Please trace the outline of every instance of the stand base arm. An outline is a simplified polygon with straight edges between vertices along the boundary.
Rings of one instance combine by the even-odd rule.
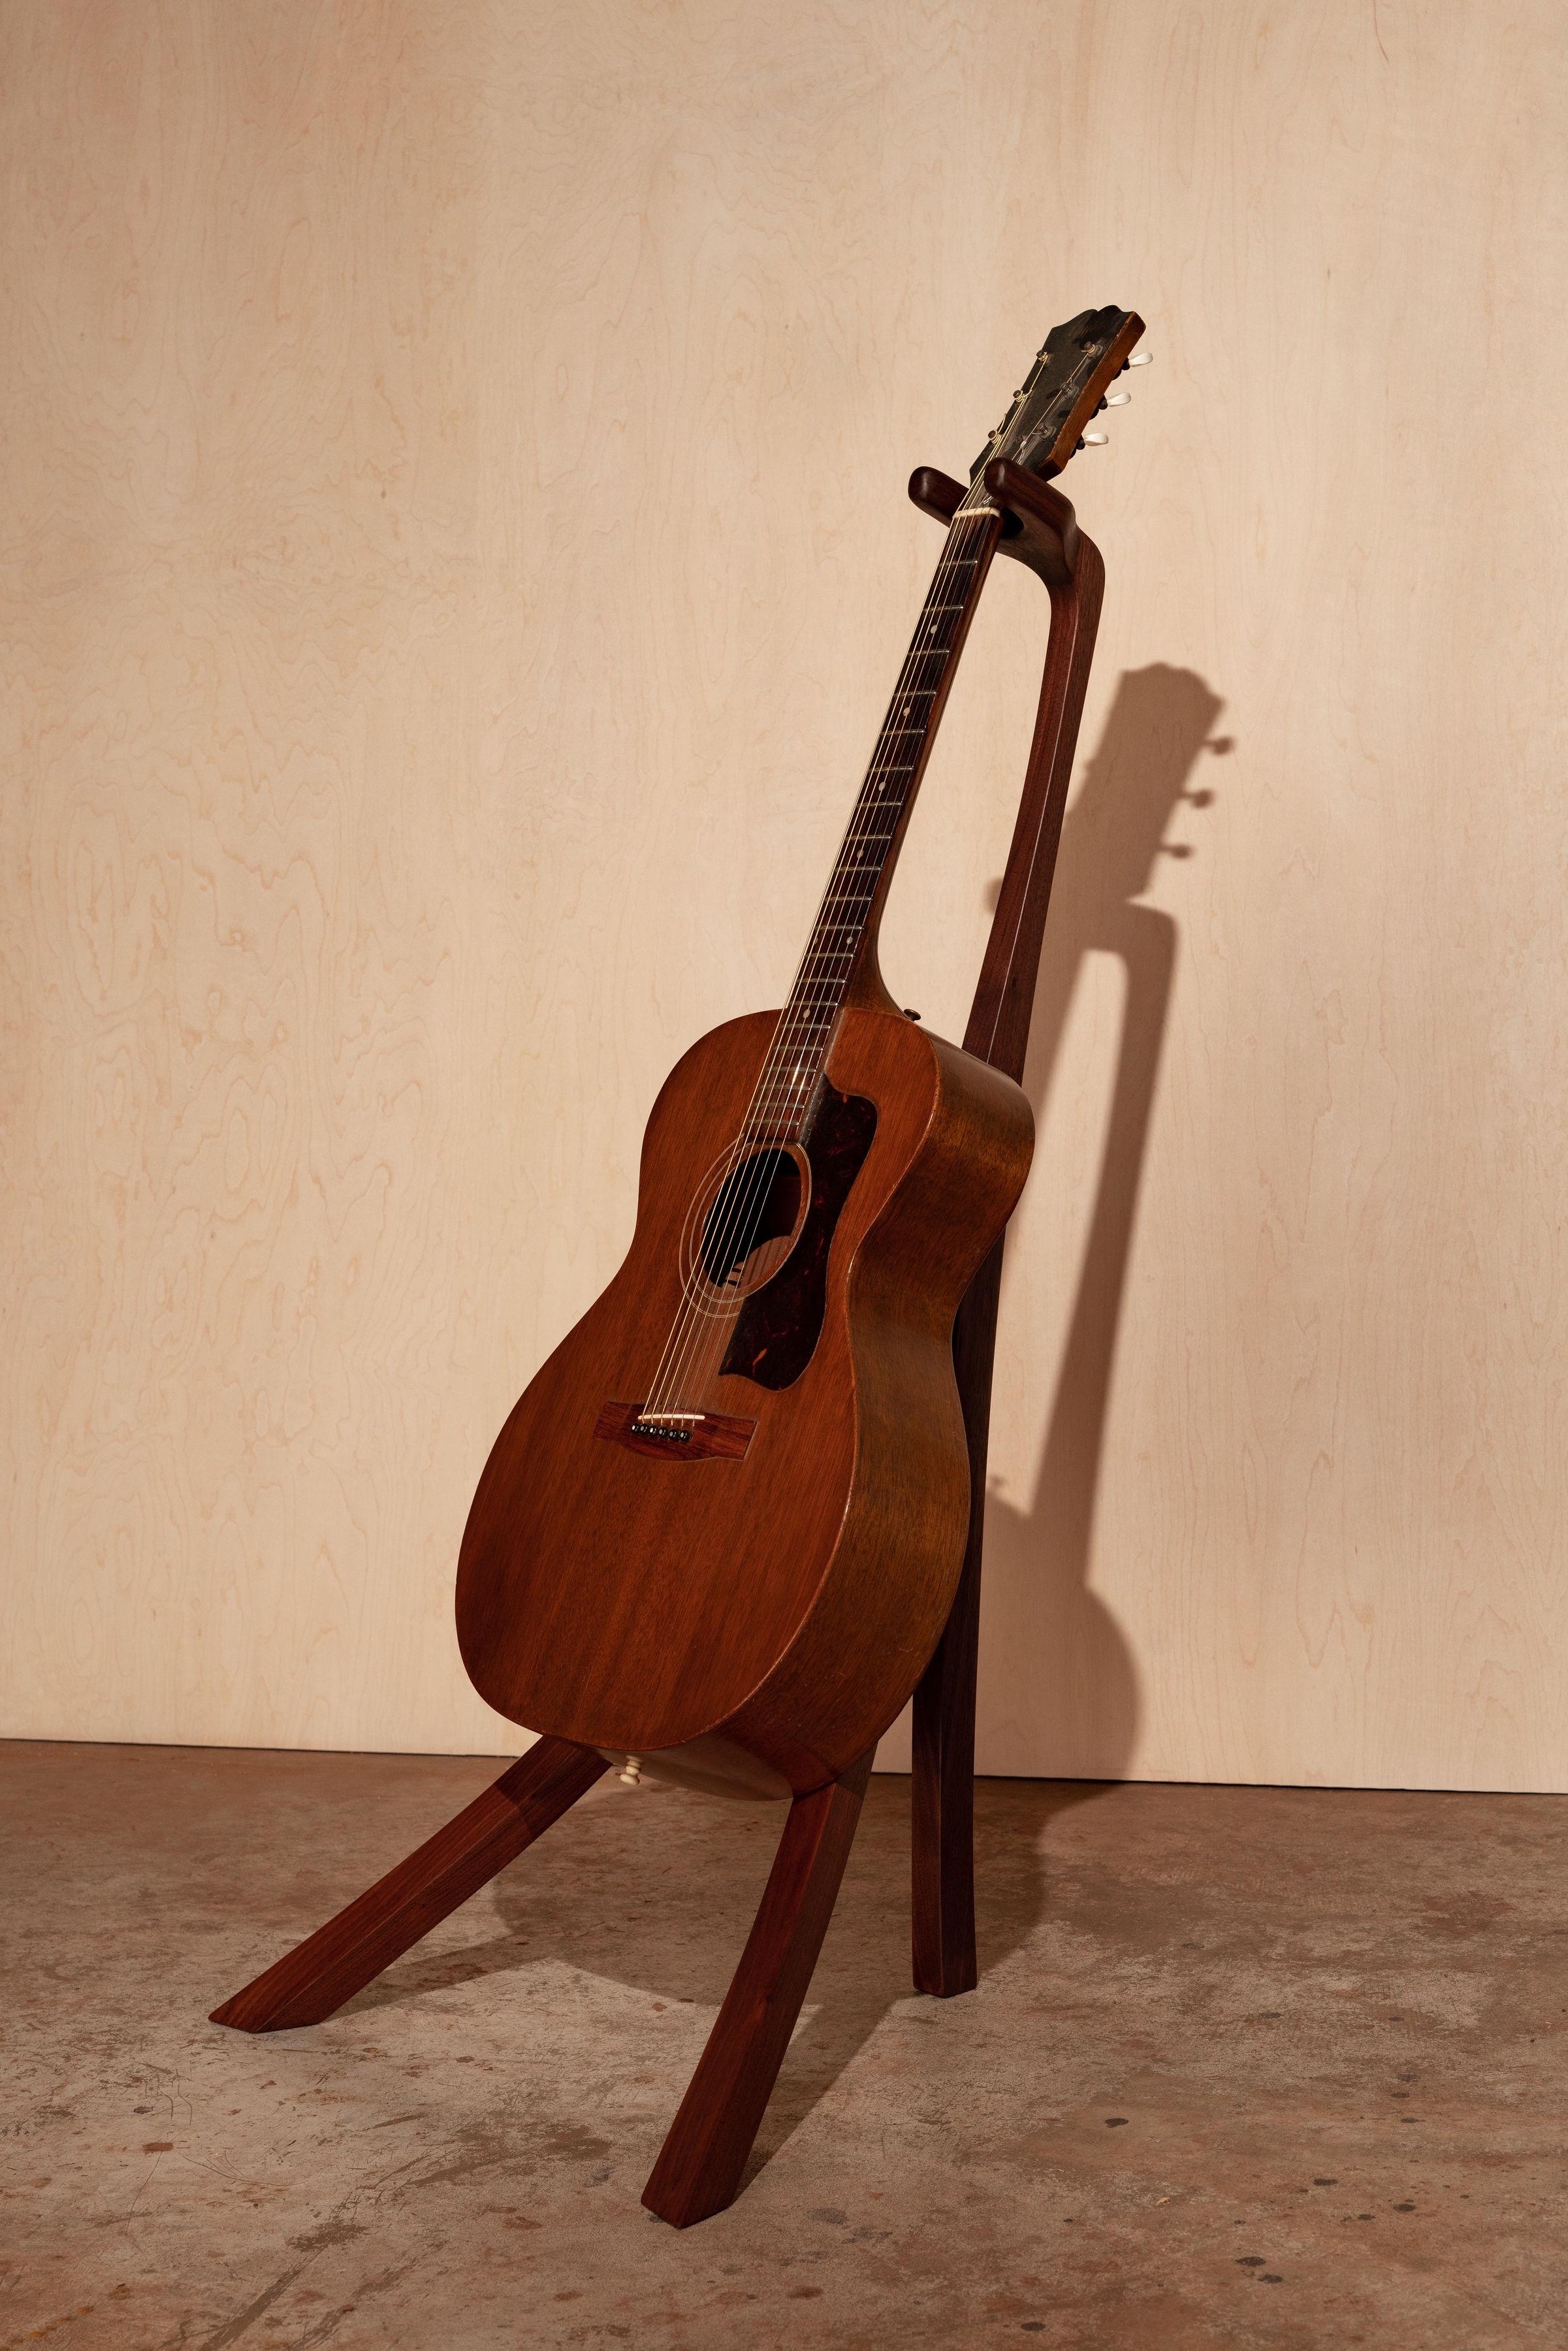
[[[840,1780],[794,1802],[743,1957],[642,2198],[644,2206],[676,2227],[688,2227],[732,2202],[819,1957],[858,1821],[873,1759],[871,1750]]]
[[[466,1808],[339,1914],[212,2012],[212,2022],[260,2033],[322,2022],[490,1879],[575,1802],[610,1767],[598,1751],[547,1736]]]

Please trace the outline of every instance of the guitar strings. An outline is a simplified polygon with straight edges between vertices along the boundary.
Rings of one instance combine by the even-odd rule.
[[[824,1062],[841,1003],[831,1005],[824,1023],[821,1007],[807,997],[806,990],[846,985],[847,974],[831,982],[822,977],[826,963],[852,959],[854,950],[827,946],[829,936],[850,926],[842,910],[875,893],[850,886],[864,880],[863,850],[873,817],[887,810],[880,790],[892,769],[891,721],[900,699],[912,692],[906,678],[915,662],[940,650],[943,676],[952,648],[911,645],[881,731],[872,762],[787,1003],[717,1187],[718,1191],[768,1124],[788,1128],[801,1107],[801,1098],[814,1090],[820,1069],[805,1048],[812,1027],[823,1027],[816,1058]],[[695,1373],[705,1324],[709,1337],[708,1362],[699,1369],[704,1385],[710,1379],[717,1344],[732,1325],[743,1293],[736,1292],[734,1311],[727,1315],[727,1298],[712,1312],[704,1312],[702,1262],[693,1266],[685,1296],[642,1417],[674,1416],[678,1400]],[[703,1258],[742,1266],[749,1255],[766,1196],[767,1162],[759,1154],[757,1173],[736,1190],[716,1231],[703,1234]],[[977,558],[964,534],[950,534],[923,607],[923,620],[959,569],[972,569]],[[786,1080],[785,1072],[794,1053],[802,1053],[806,1065]],[[745,1246],[737,1246],[742,1229],[749,1225]],[[934,698],[940,686],[920,691]]]
[[[789,1130],[814,1088],[840,1007],[823,995],[844,985],[846,975],[827,973],[828,964],[852,960],[854,949],[831,944],[834,936],[852,926],[846,911],[874,896],[875,880],[868,890],[864,852],[878,818],[894,811],[883,788],[897,766],[890,737],[898,702],[912,689],[901,675],[870,770],[784,1016],[780,1019],[750,1105],[720,1181],[721,1187],[742,1151],[776,1129]],[[774,1162],[760,1154],[752,1177],[736,1189],[716,1227],[704,1234],[704,1258],[741,1267],[750,1256]],[[671,1336],[677,1342],[677,1361],[668,1367],[677,1396],[699,1369],[706,1379],[713,1367],[697,1363],[706,1324],[711,1339],[722,1338],[734,1318],[722,1291],[716,1311],[706,1311],[699,1267],[686,1307]],[[973,569],[978,552],[961,531],[927,592],[926,610],[961,569]],[[945,671],[952,648],[922,645],[906,658],[905,671],[937,650]],[[659,1392],[666,1389],[666,1366],[661,1365]],[[798,1054],[805,1065],[789,1070]]]
[[[716,1199],[739,1164],[741,1154],[762,1138],[761,1125],[790,1126],[815,1089],[841,1007],[841,995],[826,1014],[805,992],[819,987],[843,989],[849,975],[822,977],[826,963],[852,960],[857,948],[829,947],[827,937],[850,926],[842,911],[853,904],[868,906],[881,880],[880,867],[864,888],[866,871],[861,853],[871,835],[871,820],[891,810],[882,789],[897,766],[891,754],[894,716],[906,695],[935,700],[954,654],[954,645],[919,645],[924,631],[917,626],[854,811],[784,1012],[780,1017],[738,1134],[723,1159]],[[715,1234],[705,1232],[641,1418],[701,1417],[677,1413],[678,1401],[695,1374],[705,1388],[713,1377],[713,1363],[736,1320],[745,1293],[737,1289],[711,1312],[703,1311],[705,1264],[730,1259],[738,1274],[751,1253],[767,1196],[769,1160],[759,1153],[752,1177],[737,1187]],[[977,481],[955,510],[949,535],[921,614],[941,611],[933,601],[960,569],[975,569],[983,546],[957,527],[997,510],[976,504],[980,486]],[[936,685],[915,689],[908,683],[911,668],[935,653],[941,656]],[[883,842],[882,865],[908,801],[906,789]],[[794,1052],[805,1061],[785,1082],[782,1103],[774,1098]],[[956,608],[969,604],[975,588],[971,580]],[[812,1050],[806,1040],[816,1025],[824,1030]],[[705,1328],[709,1341],[706,1364],[700,1363]],[[902,772],[911,776],[918,759]]]
[[[935,700],[953,657],[954,644],[921,644],[928,632],[918,628],[890,704],[875,751],[802,961],[715,1195],[716,1198],[740,1162],[740,1155],[762,1138],[762,1126],[791,1126],[815,1088],[829,1050],[842,1001],[830,1002],[825,1017],[813,991],[845,987],[849,974],[824,977],[826,964],[852,960],[857,948],[829,946],[831,937],[852,925],[845,909],[869,906],[881,879],[880,870],[868,879],[862,853],[874,819],[892,810],[882,789],[898,766],[892,754],[893,719],[905,696]],[[737,1289],[709,1312],[702,1293],[706,1265],[730,1259],[738,1272],[749,1257],[767,1197],[769,1160],[759,1153],[752,1177],[737,1188],[715,1233],[702,1235],[701,1255],[690,1271],[680,1308],[640,1418],[701,1417],[676,1412],[679,1400],[694,1375],[706,1387],[722,1342],[732,1329],[745,1293]],[[940,612],[934,601],[961,569],[975,569],[982,548],[959,524],[996,511],[977,505],[977,483],[955,509],[949,536],[922,612]],[[912,668],[936,653],[940,657],[936,685],[915,689],[909,681]],[[883,842],[883,861],[908,802],[905,790]],[[785,1079],[790,1059],[799,1052],[805,1065]],[[956,608],[962,611],[973,595],[972,580]],[[902,771],[911,776],[918,759]],[[824,1032],[810,1041],[814,1026]]]
[[[853,961],[859,944],[842,946],[841,936],[874,899],[890,845],[908,806],[908,782],[925,749],[902,771],[905,784],[896,805],[883,789],[901,765],[894,757],[894,740],[913,730],[896,728],[892,722],[917,694],[930,703],[939,693],[954,656],[955,644],[923,645],[925,629],[918,623],[818,915],[737,1135],[721,1160],[716,1200],[740,1165],[741,1156],[773,1129],[789,1130],[814,1092],[831,1049],[849,973],[829,973],[828,966]],[[709,1384],[718,1342],[727,1341],[746,1293],[737,1288],[705,1312],[708,1266],[730,1264],[737,1283],[752,1251],[778,1163],[759,1151],[751,1176],[736,1187],[714,1232],[702,1231],[674,1321],[639,1417],[673,1417],[687,1384]],[[970,534],[964,527],[972,520],[993,517],[997,509],[977,503],[983,486],[977,478],[956,507],[921,615],[940,611],[935,601],[960,569],[975,569],[983,551],[985,533]],[[893,825],[880,833],[881,858],[868,867],[862,855],[876,820],[893,814]],[[916,689],[910,674],[935,652],[941,656],[935,684]],[[969,605],[975,588],[970,580],[956,609]]]
[[[721,1159],[723,1169],[713,1197],[716,1205],[747,1150],[762,1140],[768,1123],[786,1134],[809,1109],[830,1054],[851,973],[821,977],[826,964],[854,961],[890,850],[909,803],[907,782],[869,888],[852,890],[846,885],[864,877],[860,852],[870,837],[870,818],[888,811],[881,789],[895,764],[882,755],[896,731],[891,724],[899,697],[910,693],[935,701],[954,656],[954,645],[943,645],[936,686],[914,689],[905,682],[916,655],[912,643],[816,923],[735,1141]],[[747,1294],[740,1287],[768,1198],[769,1155],[758,1152],[751,1178],[737,1187],[713,1236],[704,1223],[689,1277],[643,1417],[702,1418],[653,1401],[667,1380],[676,1399],[694,1374],[706,1389]],[[982,503],[983,477],[978,468],[949,519],[951,528],[923,610],[931,611],[939,583],[966,562],[973,571],[982,549],[956,544],[961,520],[998,511]],[[728,1255],[733,1271],[711,1312],[702,1312],[704,1275],[708,1262],[722,1265]],[[860,907],[856,944],[848,949],[828,945],[833,935],[855,928],[842,910]],[[774,1099],[792,1052],[803,1061],[784,1084],[783,1106]],[[1099,357],[1088,351],[1068,381],[1070,391]],[[972,609],[976,587],[971,579],[957,609]],[[759,1099],[765,1102],[767,1121],[753,1129]],[[825,1018],[815,996],[820,988],[831,997]],[[699,1355],[705,1327],[709,1337],[706,1363]],[[919,758],[904,773],[912,777]]]

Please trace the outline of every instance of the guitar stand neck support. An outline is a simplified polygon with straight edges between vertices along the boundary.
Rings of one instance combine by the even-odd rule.
[[[677,2227],[706,2218],[732,2201],[821,1948],[873,1763],[869,1750],[837,1779],[794,1799],[747,1949],[643,2195],[644,2204]],[[999,547],[1039,574],[1051,594],[1051,624],[1040,703],[1014,835],[964,1041],[965,1050],[1021,1081],[1050,890],[1099,614],[1103,575],[1098,550],[1077,528],[1070,503],[1040,478],[997,459],[986,466],[984,487],[1004,515]],[[253,2033],[321,2022],[526,1848],[612,1768],[600,1750],[547,1735],[415,1853],[213,2012],[214,2021]],[[999,1239],[976,1277],[956,1319],[953,1347],[969,1454],[970,1510],[964,1566],[946,1628],[915,1693],[912,1795],[914,1975],[917,1990],[946,1997],[976,1984],[972,1825],[976,1674],[989,1401],[1003,1243]],[[948,475],[923,467],[910,479],[910,496],[924,511],[947,523],[966,494]],[[635,1443],[637,1405],[609,1403],[597,1434]],[[751,1425],[706,1415],[733,1451]],[[621,1778],[635,1780],[638,1759],[629,1757]]]
[[[1080,536],[1071,503],[1039,477],[1002,458],[988,462],[983,475],[985,490],[1004,516],[998,549],[1037,572],[1051,586],[1064,587],[1076,569]],[[933,467],[918,467],[911,476],[907,490],[913,504],[934,519],[948,523],[967,493],[961,484]]]
[[[1041,689],[1014,833],[964,1040],[965,1049],[1021,1083],[1054,867],[1103,600],[1103,565],[1095,544],[1079,530],[1071,503],[1049,484],[1003,460],[986,465],[983,487],[1005,516],[998,546],[1040,576],[1050,594],[1051,620]],[[973,1788],[979,1611],[990,1405],[1004,1235],[977,1273],[955,1321],[954,1355],[969,1458],[970,1514],[964,1566],[946,1626],[915,1694],[912,1762],[913,1971],[916,1989],[944,1998],[967,1991],[977,1983],[973,1878]],[[947,523],[966,494],[958,482],[925,466],[910,476],[909,496],[922,511]]]

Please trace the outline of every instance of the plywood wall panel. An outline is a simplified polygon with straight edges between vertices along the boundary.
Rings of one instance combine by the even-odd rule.
[[[13,9],[1,28],[6,174],[0,618],[6,1554],[0,1726],[23,1735],[504,1750],[513,1735],[466,1690],[449,1625],[452,1562],[476,1468],[515,1393],[625,1247],[642,1118],[691,1036],[786,984],[934,550],[901,489],[914,462],[963,465],[1047,324],[1089,300],[1136,303],[1160,361],[1070,485],[1112,576],[1036,1023],[1040,1154],[1010,1251],[998,1371],[980,1759],[994,1771],[1521,1787],[1568,1785],[1563,1438],[1565,1102],[1561,471],[1563,53],[1551,6],[584,6],[182,5]],[[884,935],[889,978],[936,1027],[960,1031],[1030,717],[1039,590],[1004,567],[967,655]]]

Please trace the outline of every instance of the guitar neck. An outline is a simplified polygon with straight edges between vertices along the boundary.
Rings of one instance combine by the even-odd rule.
[[[999,536],[1001,518],[996,508],[965,503],[955,515],[838,855],[759,1081],[747,1131],[764,1140],[798,1141],[810,1111],[838,1015],[852,987],[874,972],[875,935],[885,894],[975,607]]]

